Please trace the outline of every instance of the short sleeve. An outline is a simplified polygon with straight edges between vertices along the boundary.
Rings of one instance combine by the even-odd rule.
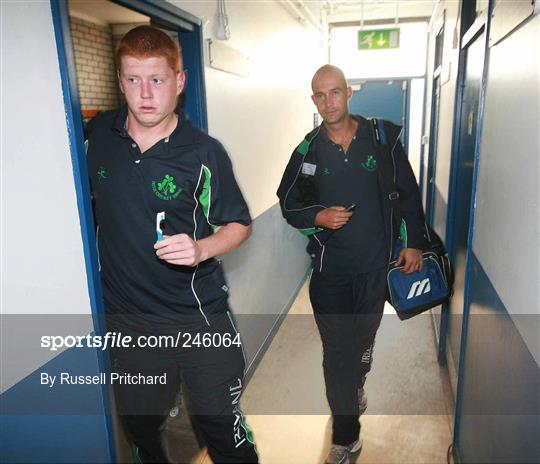
[[[234,174],[231,162],[224,148],[217,141],[209,151],[207,156],[202,165],[204,182],[200,199],[204,213],[210,225],[216,227],[234,222],[249,226],[251,219],[248,207],[237,183]]]

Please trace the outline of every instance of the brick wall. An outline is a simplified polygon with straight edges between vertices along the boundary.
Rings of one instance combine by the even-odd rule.
[[[71,28],[77,75],[80,102],[82,111],[93,110],[104,110],[116,108],[120,103],[120,93],[117,82],[114,61],[114,53],[112,32],[110,27],[96,24],[71,16]]]

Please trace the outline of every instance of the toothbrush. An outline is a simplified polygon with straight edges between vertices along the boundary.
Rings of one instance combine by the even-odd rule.
[[[165,220],[165,212],[163,211],[156,214],[156,227],[157,241],[161,241],[163,238],[163,232],[161,228],[161,222]]]

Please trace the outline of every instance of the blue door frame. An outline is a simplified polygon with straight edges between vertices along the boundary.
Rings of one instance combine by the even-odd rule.
[[[89,178],[86,161],[80,103],[78,95],[76,71],[67,2],[62,0],[50,0],[54,31],[57,49],[68,132],[69,142],[81,231],[91,309],[95,334],[104,334],[105,330],[103,298],[96,245],[95,227],[90,196]],[[116,3],[151,17],[156,22],[176,29],[183,44],[184,67],[190,72],[184,92],[190,96],[185,100],[184,110],[191,121],[201,129],[207,131],[207,119],[205,90],[202,27],[201,20],[173,5],[161,0],[112,0]],[[109,453],[111,462],[115,462],[116,458],[108,390],[107,386],[102,386],[102,392]],[[108,369],[108,361],[101,350],[97,350],[98,361],[102,373]]]
[[[488,13],[485,20],[481,19],[475,22],[463,36],[460,53],[456,93],[456,105],[454,115],[454,127],[452,147],[452,155],[445,242],[451,254],[455,252],[456,240],[453,226],[457,213],[457,204],[456,199],[460,138],[460,130],[462,115],[465,77],[466,71],[465,66],[468,48],[483,33],[483,41],[484,59],[479,96],[478,113],[476,129],[476,140],[474,150],[474,159],[467,242],[467,252],[465,268],[465,281],[463,303],[463,320],[461,330],[460,348],[457,377],[457,386],[454,425],[454,434],[452,444],[452,450],[455,462],[460,463],[461,459],[459,450],[460,422],[463,394],[463,379],[465,370],[467,338],[470,307],[470,293],[472,258],[479,162],[481,144],[485,97],[489,62],[489,45],[490,13]],[[440,330],[439,345],[439,362],[445,362],[446,336],[449,315],[447,306],[442,311]],[[492,11],[494,1],[490,0],[489,12]]]
[[[90,196],[89,176],[87,169],[82,122],[76,82],[76,73],[68,14],[67,2],[56,0],[51,0],[51,9],[59,63],[67,126],[77,203],[81,227],[81,232],[90,302],[95,333],[102,335],[105,331],[104,312],[102,290],[100,279],[93,214]],[[112,432],[113,428],[111,420],[109,392],[107,386],[101,385],[101,392],[103,399],[109,454],[111,460],[115,462],[115,450]],[[98,363],[101,372],[108,372],[108,361],[102,350],[97,350]]]
[[[471,278],[472,256],[473,247],[476,203],[477,188],[478,182],[478,173],[484,111],[488,68],[489,64],[489,32],[490,26],[488,18],[484,27],[475,32],[466,45],[471,44],[478,35],[483,32],[484,61],[481,86],[480,90],[478,114],[476,133],[476,143],[474,157],[473,175],[468,237],[467,244],[467,253],[464,296],[463,319],[461,338],[455,413],[453,445],[455,457],[457,462],[461,462],[459,454],[459,441],[460,421],[463,391],[463,378],[465,370],[467,337],[470,307],[470,294]],[[490,1],[490,12],[492,7],[492,1]],[[455,210],[451,213],[455,214]]]
[[[426,176],[426,221],[432,225],[433,221],[433,209],[435,198],[435,174],[437,153],[438,133],[439,117],[440,95],[440,78],[441,80],[440,73],[435,78],[433,82],[432,89],[431,116],[430,129],[430,140],[428,154],[428,162]]]

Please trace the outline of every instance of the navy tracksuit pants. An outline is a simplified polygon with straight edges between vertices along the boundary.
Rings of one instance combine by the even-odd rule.
[[[323,366],[327,398],[332,412],[333,420],[333,444],[348,445],[358,439],[360,430],[358,389],[363,387],[366,375],[371,368],[373,350],[376,333],[381,322],[386,294],[386,268],[367,273],[350,275],[333,274],[314,270],[310,282],[310,298],[323,346]]]
[[[182,385],[187,397],[188,409],[208,448],[209,455],[214,463],[258,463],[258,458],[252,435],[240,410],[239,400],[243,387],[245,363],[242,347],[233,344],[229,347],[156,348],[148,349],[114,349],[111,354],[113,372],[161,376],[166,373],[167,382],[163,384],[147,385],[134,385],[114,384],[117,410],[134,445],[136,462],[151,463],[166,463],[171,462],[166,449],[164,434],[165,422]],[[211,325],[200,330],[201,333],[236,334],[235,328],[229,314],[223,314],[211,319]]]

